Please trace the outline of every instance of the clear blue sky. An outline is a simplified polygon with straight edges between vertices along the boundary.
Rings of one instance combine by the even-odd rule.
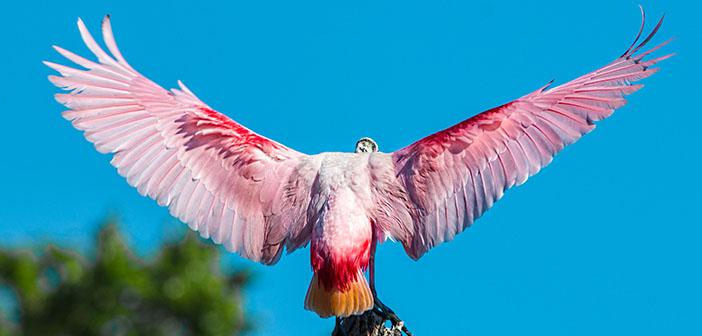
[[[195,1],[78,1],[5,2],[0,13],[2,125],[1,142],[0,244],[8,247],[52,241],[87,247],[98,222],[109,212],[121,212],[128,239],[146,255],[181,226],[151,200],[140,197],[92,147],[58,115],[62,109],[51,97],[56,91],[45,78],[51,71],[39,62],[60,59],[50,48],[53,43],[87,55],[74,24],[79,15],[96,33],[102,16],[110,12],[118,42],[129,63],[162,86],[171,87],[180,78],[208,104],[255,130],[303,152],[350,151],[360,136],[372,136],[384,151],[393,151],[423,136],[536,89],[554,77],[558,84],[602,65],[622,53],[636,33],[639,22],[638,1],[537,2],[435,1],[354,1],[346,5],[301,1],[233,1],[203,4]],[[663,12],[669,14],[656,42],[675,35],[677,40],[665,50],[677,52],[629,103],[589,135],[560,154],[551,165],[521,187],[511,190],[494,208],[455,241],[436,248],[417,263],[407,258],[398,244],[384,244],[378,252],[378,285],[382,298],[404,318],[417,335],[437,335],[457,329],[468,335],[702,335],[702,221],[700,217],[700,106],[700,5],[693,1],[643,1],[652,24]],[[322,320],[301,307],[310,276],[308,248],[284,258],[270,269],[232,255],[227,262],[253,268],[259,278],[246,294],[250,310],[259,324],[258,335],[325,335],[334,321]]]

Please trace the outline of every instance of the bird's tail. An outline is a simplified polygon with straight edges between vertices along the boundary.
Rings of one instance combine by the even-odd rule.
[[[315,272],[308,289],[305,301],[305,309],[316,312],[320,317],[325,318],[332,316],[343,317],[347,317],[351,315],[358,315],[372,308],[374,304],[374,300],[369,286],[363,273],[359,269],[356,279],[352,281],[346,289],[342,290],[336,288],[326,289]]]

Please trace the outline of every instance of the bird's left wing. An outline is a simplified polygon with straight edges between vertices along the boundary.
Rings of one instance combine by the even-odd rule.
[[[309,185],[315,172],[304,164],[307,156],[257,134],[207,106],[179,82],[180,89],[167,91],[140,74],[127,63],[116,46],[108,16],[102,26],[104,41],[111,55],[100,48],[80,19],[77,24],[84,42],[97,58],[97,63],[55,46],[61,55],[86,69],[81,70],[49,62],[44,63],[59,72],[61,76],[49,76],[51,83],[72,92],[56,95],[57,100],[70,109],[62,114],[101,152],[115,154],[111,162],[122,176],[143,195],[149,196],[199,233],[252,260],[270,264],[277,261],[284,246],[290,251],[307,243],[310,233],[304,217],[309,197]]]
[[[594,122],[610,116],[613,110],[625,104],[624,96],[638,90],[642,85],[631,83],[656,73],[652,66],[669,55],[650,60],[643,58],[667,42],[642,53],[637,53],[653,36],[661,24],[661,20],[650,35],[638,46],[635,42],[623,55],[607,65],[572,81],[551,89],[545,87],[514,101],[479,114],[454,126],[420,140],[383,158],[379,155],[371,169],[375,183],[375,221],[385,233],[402,242],[406,251],[412,258],[417,259],[435,245],[451,239],[471,224],[503,196],[504,191],[513,186],[521,184],[551,162],[553,156],[567,145],[576,141],[594,128]]]

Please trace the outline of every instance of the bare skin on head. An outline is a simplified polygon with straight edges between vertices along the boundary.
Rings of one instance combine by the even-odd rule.
[[[355,151],[357,153],[365,153],[378,152],[379,149],[377,143],[372,139],[368,137],[363,137],[357,141]]]

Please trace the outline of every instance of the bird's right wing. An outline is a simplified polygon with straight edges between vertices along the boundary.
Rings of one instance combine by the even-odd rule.
[[[641,30],[634,43],[623,55],[604,67],[552,89],[545,87],[514,101],[481,113],[454,126],[426,137],[391,154],[389,158],[376,160],[376,167],[371,167],[372,174],[376,174],[376,223],[389,235],[402,242],[408,255],[416,259],[437,244],[451,239],[470,225],[502,197],[505,190],[521,184],[549,163],[555,154],[593,129],[595,122],[610,116],[613,110],[625,104],[624,96],[638,90],[642,85],[632,83],[657,72],[652,66],[669,55],[650,60],[643,59],[667,42],[641,53],[637,53],[653,36],[660,26],[662,19],[650,35],[637,45]]]
[[[48,77],[53,84],[72,92],[56,95],[57,100],[70,109],[63,114],[100,152],[115,154],[111,162],[122,176],[143,195],[153,198],[193,229],[249,259],[269,264],[276,263],[285,245],[291,251],[308,243],[311,230],[306,224],[305,212],[310,198],[310,185],[316,173],[306,162],[307,156],[257,134],[207,106],[179,82],[180,89],[165,90],[134,70],[122,56],[116,45],[108,16],[102,26],[103,37],[111,56],[97,44],[81,20],[77,22],[84,42],[97,58],[96,63],[58,47],[54,47],[62,56],[87,69],[81,70],[49,62],[44,62],[62,75]]]

